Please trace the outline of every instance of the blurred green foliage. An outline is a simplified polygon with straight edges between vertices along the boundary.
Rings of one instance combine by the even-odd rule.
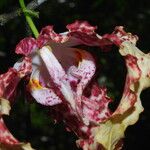
[[[74,22],[74,20],[87,20],[93,25],[98,25],[98,34],[111,33],[115,26],[121,25],[125,27],[127,31],[138,35],[139,37],[138,47],[145,52],[148,52],[150,46],[149,42],[150,36],[150,1],[146,0],[93,0],[48,0],[35,9],[40,12],[40,18],[35,20],[37,27],[39,30],[46,25],[50,24],[53,25],[56,32],[64,32],[67,24]],[[34,148],[41,150],[61,150],[70,149],[74,150],[77,149],[75,143],[76,137],[72,134],[65,131],[63,124],[54,124],[48,114],[48,108],[46,109],[39,105],[34,103],[30,105],[21,97],[16,102],[11,112],[11,117],[5,117],[8,126],[14,135],[19,139],[23,141],[29,140],[32,144]],[[114,103],[109,107],[115,108],[118,103],[122,93],[125,80],[126,71],[124,62],[118,53],[116,53],[117,49],[115,47],[110,53],[105,53],[101,52],[95,48],[95,53],[98,57],[97,59],[100,65],[99,68],[99,81],[100,85],[104,85],[112,92],[107,93],[114,99]],[[5,72],[19,57],[14,54],[15,45],[23,38],[27,36],[31,36],[31,32],[26,23],[24,16],[22,15],[7,21],[6,25],[1,22],[0,29],[0,73]],[[141,97],[145,110],[140,117],[139,121],[135,126],[129,127],[126,133],[126,136],[124,150],[133,150],[150,149],[149,141],[150,133],[150,99],[149,88],[143,92]],[[18,1],[8,0],[0,0],[0,14],[9,13],[15,11],[19,6]],[[24,2],[28,3],[32,1],[27,0]]]

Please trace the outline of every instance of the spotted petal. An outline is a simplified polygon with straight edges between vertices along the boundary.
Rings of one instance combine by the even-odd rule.
[[[29,38],[25,38],[22,40],[17,44],[15,52],[18,54],[21,54],[26,56],[30,54],[36,49],[37,49],[37,43],[35,39],[31,37],[27,37]]]
[[[10,133],[3,120],[2,115],[9,115],[10,107],[9,101],[5,99],[1,98],[0,99],[0,149],[5,150],[3,149],[8,150],[33,150],[30,145],[29,143],[21,143]]]
[[[51,48],[49,47],[42,47],[44,48],[40,49],[40,53],[39,51],[41,57],[45,64],[50,76],[51,76],[51,77],[53,81],[56,85],[56,89],[57,87],[61,92],[65,98],[69,103],[72,107],[73,108],[75,109],[75,103],[73,99],[73,96],[71,88],[69,82],[67,81],[67,77],[64,70],[58,61],[53,54]]]
[[[127,127],[137,122],[139,115],[143,110],[140,99],[140,94],[142,90],[148,87],[150,87],[150,77],[149,72],[150,74],[150,68],[148,64],[150,64],[150,56],[149,54],[145,54],[138,49],[135,45],[131,43],[126,41],[127,42],[123,42],[120,49],[120,53],[124,56],[126,56],[127,66],[128,71],[126,83],[124,93],[120,103],[118,107],[114,113],[111,119],[103,123],[100,123],[100,125],[96,130],[96,134],[95,139],[98,143],[102,144],[105,149],[111,150],[115,149],[117,144],[120,140],[120,139],[124,138],[124,133]]]
[[[18,84],[21,79],[22,78],[27,75],[31,73],[31,68],[32,70],[31,63],[31,59],[25,57],[21,62],[19,60],[14,66],[14,67],[9,69],[8,72],[5,73],[0,75],[0,97],[2,97],[10,100],[14,98],[13,97],[15,93],[16,88]]]
[[[31,93],[31,94],[35,99],[38,103],[48,106],[51,106],[61,103],[62,101],[55,93],[52,89],[48,88],[42,86],[42,84],[40,84],[40,70],[36,69],[38,70],[36,70],[32,73],[28,87]]]
[[[1,75],[0,76],[0,149],[5,149],[7,150],[12,149],[16,150],[18,149],[23,150],[27,149],[31,150],[32,149],[30,145],[30,144],[21,143],[15,138],[13,136],[9,131],[4,122],[2,115],[7,115],[9,114],[10,106],[10,102],[12,103],[14,99],[15,92],[18,84],[21,79],[22,78],[27,75],[31,72],[31,61],[28,60],[28,58],[24,58],[22,62],[17,62],[14,67],[15,68],[10,68],[7,72]],[[10,99],[8,100],[5,99]]]
[[[80,62],[79,60],[78,65],[77,67],[73,66],[71,71],[70,73],[75,77],[79,79],[79,83],[77,85],[77,94],[81,96],[85,87],[86,87],[88,83],[92,78],[95,72],[96,68],[95,61],[93,57],[87,52],[83,50],[78,49],[77,53],[78,53],[79,56],[77,57],[80,57]]]

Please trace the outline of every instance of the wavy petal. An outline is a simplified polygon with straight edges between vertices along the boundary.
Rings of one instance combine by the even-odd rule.
[[[9,115],[10,108],[10,104],[8,100],[1,98],[0,99],[0,149],[11,150],[33,150],[30,145],[29,143],[21,143],[10,133],[5,124],[3,120],[2,115]]]
[[[107,34],[103,35],[103,39],[107,40],[105,39],[107,39],[111,41],[113,43],[118,46],[122,45],[120,44],[126,41],[130,42],[134,44],[136,44],[137,40],[138,40],[138,36],[134,35],[133,35],[130,33],[125,32],[124,28],[122,27],[124,26],[117,26],[112,34]]]
[[[125,56],[127,69],[128,71],[126,82],[124,90],[123,96],[119,105],[117,109],[114,114],[126,112],[124,111],[128,110],[131,106],[135,105],[134,104],[137,100],[140,94],[143,89],[150,86],[150,78],[149,76],[150,68],[148,64],[150,64],[150,58],[149,54],[145,54],[141,51],[133,44],[129,42],[125,41],[127,42],[123,42],[120,49],[120,53],[124,56]]]
[[[28,38],[25,38],[22,40],[17,44],[15,52],[18,54],[21,54],[27,56],[33,52],[37,49],[37,43],[35,39],[31,37],[26,37]]]
[[[38,47],[40,48],[45,45],[49,42],[51,41],[55,43],[63,43],[66,47],[70,47],[80,45],[94,46],[98,46],[105,50],[107,50],[109,46],[113,45],[113,43],[110,39],[110,38],[105,37],[98,35],[95,31],[97,27],[93,26],[91,26],[88,22],[84,21],[77,21],[75,22],[66,26],[69,31],[62,33],[58,34],[53,30],[53,26],[47,26],[42,29],[39,36],[37,40]]]
[[[150,68],[150,60],[150,56],[149,54],[145,54],[138,49],[135,45],[127,41],[123,42],[120,49],[120,53],[126,58],[128,72],[127,77],[124,93],[120,103],[118,107],[114,113],[111,119],[103,123],[100,123],[100,126],[97,128],[95,128],[96,132],[95,141],[103,145],[104,148],[108,150],[114,150],[116,146],[120,139],[124,138],[124,133],[126,129],[129,125],[132,125],[138,121],[139,115],[143,110],[140,99],[140,94],[142,90],[148,87],[150,87],[150,74],[149,76]]]
[[[14,98],[13,97],[15,93],[16,88],[18,84],[21,79],[22,78],[27,75],[31,73],[31,59],[30,59],[26,57],[20,62],[17,62],[14,66],[14,68],[10,68],[6,73],[0,75],[0,97],[2,97],[10,100]]]
[[[10,99],[14,96],[14,92],[20,80],[20,78],[18,76],[17,71],[13,68],[11,68],[7,71],[8,72],[1,75],[0,76],[0,97],[2,97],[8,99],[8,98]]]
[[[49,26],[51,25],[47,26],[43,28],[42,29],[39,36],[37,40],[38,46],[40,48],[44,45],[51,40],[57,43],[62,43],[68,39],[68,36],[64,34],[63,35],[55,33],[53,29],[53,26]]]
[[[96,32],[94,31],[98,28],[96,26],[92,26],[86,21],[77,21],[79,20],[75,21],[74,23],[67,25],[67,29],[71,32],[82,32],[88,34],[89,35],[91,35]]]
[[[9,149],[20,150],[24,150],[28,148],[30,150],[32,150],[31,146],[29,144],[21,143],[15,138],[13,136],[9,131],[5,124],[3,120],[2,115],[8,115],[10,110],[10,106],[9,103],[14,101],[11,100],[14,98],[15,91],[18,84],[21,79],[22,78],[27,75],[31,72],[31,61],[28,61],[31,59],[25,58],[22,62],[18,62],[16,63],[14,68],[10,68],[7,72],[1,75],[0,76],[0,149],[4,149],[9,150]],[[7,100],[5,99],[9,99],[9,101]]]

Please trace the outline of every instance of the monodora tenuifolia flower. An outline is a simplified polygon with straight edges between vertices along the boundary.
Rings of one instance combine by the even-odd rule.
[[[35,100],[36,102],[49,107],[51,117],[57,122],[63,121],[68,131],[73,131],[78,137],[77,145],[85,150],[92,150],[107,149],[105,150],[121,149],[120,141],[124,136],[124,132],[127,127],[135,123],[138,119],[139,115],[143,110],[140,99],[140,94],[142,90],[150,86],[150,60],[150,54],[145,54],[136,47],[136,42],[138,38],[130,33],[126,33],[123,29],[123,27],[116,27],[113,33],[102,35],[104,36],[98,35],[95,31],[96,27],[94,27],[85,22],[75,21],[77,22],[67,25],[68,31],[60,34],[55,33],[52,26],[47,26],[41,30],[39,37],[35,39],[31,37],[26,38],[20,41],[16,48],[16,53],[24,55],[21,61],[16,63],[14,67],[17,71],[17,73],[21,70],[25,76],[25,68],[20,69],[20,66],[25,58],[31,60],[32,69],[30,72],[30,78],[28,82],[27,89]],[[125,60],[127,69],[127,72],[123,95],[117,108],[114,112],[111,112],[108,105],[111,101],[111,98],[107,96],[107,89],[99,86],[97,81],[93,79],[96,73],[97,65],[95,60],[91,53],[84,49],[76,48],[83,45],[91,47],[96,46],[106,51],[112,45],[116,45],[119,49],[118,51]],[[88,95],[84,91],[88,89]],[[6,99],[9,99],[6,92]]]

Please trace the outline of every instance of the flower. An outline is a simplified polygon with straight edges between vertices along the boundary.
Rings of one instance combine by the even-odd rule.
[[[21,40],[16,47],[16,53],[24,55],[24,58],[32,59],[32,70],[27,88],[30,93],[36,102],[49,107],[51,117],[56,121],[62,121],[65,123],[67,131],[73,131],[78,137],[77,145],[85,150],[92,150],[105,149],[110,150],[122,148],[121,140],[124,136],[125,129],[130,125],[134,124],[138,119],[139,115],[143,110],[140,100],[140,94],[142,90],[150,86],[150,67],[146,64],[150,64],[150,55],[142,53],[136,46],[137,36],[125,32],[122,27],[116,27],[114,32],[111,34],[106,34],[102,36],[98,35],[95,31],[96,27],[90,25],[89,23],[77,21],[67,26],[68,31],[60,34],[55,33],[52,26],[48,26],[42,29],[38,38],[35,39],[31,37]],[[119,105],[115,111],[111,112],[108,105],[111,101],[111,98],[107,96],[107,89],[99,86],[97,81],[93,79],[95,75],[97,66],[94,58],[91,53],[82,49],[76,47],[80,45],[93,46],[101,47],[99,48],[107,51],[114,44],[119,47],[119,53],[122,55],[126,62],[127,72],[126,81],[123,94]],[[14,67],[20,74],[20,64],[18,61]],[[23,72],[27,69],[22,69]]]

